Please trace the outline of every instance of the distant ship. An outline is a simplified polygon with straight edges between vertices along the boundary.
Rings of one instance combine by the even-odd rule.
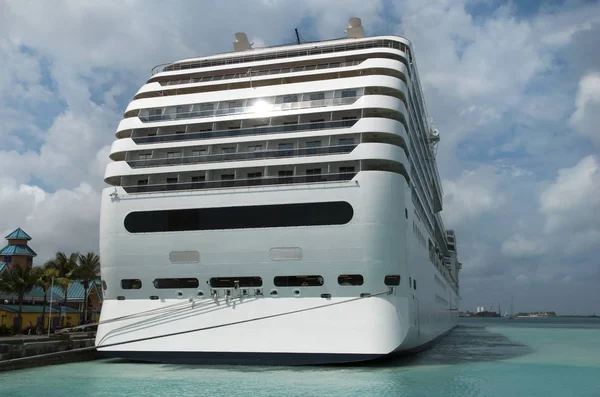
[[[244,33],[235,33],[234,52],[184,60],[159,67],[135,96],[118,127],[104,179],[110,186],[102,192],[100,248],[105,299],[96,340],[98,350],[110,356],[155,362],[229,364],[317,364],[354,362],[421,350],[457,325],[460,264],[454,231],[445,229],[442,219],[442,190],[434,152],[440,136],[429,120],[411,42],[399,36],[366,37],[359,18],[352,18],[344,39],[253,49]]]

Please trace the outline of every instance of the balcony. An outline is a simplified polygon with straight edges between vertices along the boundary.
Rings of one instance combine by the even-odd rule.
[[[247,160],[274,159],[278,158],[291,157],[314,156],[322,155],[343,154],[352,152],[358,145],[336,145],[336,146],[304,148],[277,150],[266,150],[237,153],[214,154],[195,156],[190,156],[170,158],[147,159],[139,160],[130,160],[126,162],[133,168],[155,167],[169,165],[186,165],[202,163]]]
[[[333,106],[348,105],[352,104],[358,100],[362,95],[348,95],[342,97],[284,103],[270,103],[265,100],[258,99],[250,106],[221,108],[227,104],[224,102],[215,107],[213,103],[207,104],[194,104],[189,111],[177,111],[176,108],[190,108],[190,105],[165,108],[141,109],[138,117],[143,122],[149,122],[168,121],[195,118],[204,118],[245,114],[267,114],[271,112]],[[203,109],[204,105],[209,105],[207,109]],[[348,90],[355,93],[359,90]]]
[[[208,139],[234,137],[272,134],[290,132],[297,132],[341,128],[348,128],[353,126],[359,120],[345,120],[329,122],[307,123],[301,124],[270,126],[238,129],[230,130],[232,129],[204,132],[195,132],[180,134],[158,135],[142,137],[132,137],[133,141],[138,144],[182,141],[189,140]]]
[[[258,178],[223,180],[213,180],[196,182],[168,183],[122,186],[127,193],[145,193],[186,190],[209,189],[226,188],[268,186],[294,184],[333,182],[342,182],[351,180],[358,173],[354,172],[345,172],[341,173],[314,175],[286,176],[280,177],[279,176]]]

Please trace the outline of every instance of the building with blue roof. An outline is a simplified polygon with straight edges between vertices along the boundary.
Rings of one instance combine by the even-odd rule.
[[[8,244],[0,250],[0,272],[8,268],[15,266],[19,266],[24,267],[33,265],[33,258],[38,255],[28,246],[28,242],[32,239],[25,231],[20,228],[18,228],[7,235],[5,238]]]

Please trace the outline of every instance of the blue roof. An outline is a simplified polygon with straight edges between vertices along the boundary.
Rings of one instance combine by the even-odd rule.
[[[73,281],[68,289],[68,301],[84,301],[84,290],[83,283],[79,281]],[[64,291],[61,286],[55,284],[54,287],[49,288],[47,294],[47,300],[49,301],[51,297],[53,301],[64,301]],[[24,296],[24,300],[28,301],[30,300],[43,301],[44,292],[42,287],[36,287]],[[0,297],[5,298],[14,298],[13,294],[0,291]],[[95,286],[97,294],[102,302],[103,298],[101,291],[101,287],[96,284]],[[88,290],[88,297],[94,287],[94,283],[90,282]]]
[[[6,239],[18,239],[31,240],[32,238],[25,232],[20,228],[18,228],[4,238]]]
[[[68,300],[84,300],[84,287],[82,282],[78,281],[73,281],[68,289]],[[47,299],[49,300],[51,295],[55,301],[60,301],[64,300],[64,292],[63,288],[55,284],[54,287],[49,288],[47,295]],[[36,287],[25,296],[25,299],[32,298],[43,300],[44,293],[42,287]],[[87,291],[89,295],[93,287],[94,282],[90,284]]]
[[[6,268],[8,268],[8,264],[5,262],[0,262],[0,273]]]
[[[0,255],[18,255],[37,256],[37,254],[28,246],[24,244],[9,244],[0,250]]]
[[[22,304],[22,313],[42,313],[44,305],[34,305]],[[17,304],[2,304],[0,307],[0,311],[12,312],[13,313],[18,313],[19,305]],[[79,313],[78,309],[74,309],[67,306],[63,306],[66,308],[66,312],[75,313]],[[46,313],[48,314],[50,309],[50,305],[46,305]],[[55,314],[58,309],[54,307],[52,310]]]

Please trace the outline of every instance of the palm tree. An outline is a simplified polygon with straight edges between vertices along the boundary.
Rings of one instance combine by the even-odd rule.
[[[47,293],[51,287],[53,278],[58,279],[59,275],[58,270],[52,267],[52,262],[48,261],[43,267],[35,268],[37,277],[36,286],[41,287],[44,293],[44,297],[42,313],[42,328],[46,327],[45,326],[45,315],[47,300]]]
[[[47,263],[49,267],[58,270],[59,278],[57,279],[58,283],[62,288],[64,292],[64,298],[63,305],[66,306],[68,297],[68,289],[72,282],[72,277],[74,272],[77,267],[77,263],[78,253],[72,253],[68,256],[62,252],[57,252],[54,259],[53,259]]]
[[[87,321],[88,297],[88,290],[90,287],[90,283],[93,283],[100,279],[100,261],[99,256],[92,252],[90,252],[85,255],[78,255],[78,266],[73,273],[73,279],[79,280],[82,282],[84,289],[84,320]]]
[[[17,329],[18,327],[19,331],[22,327],[22,305],[24,296],[32,290],[36,285],[37,277],[36,272],[29,266],[22,267],[20,266],[16,265],[3,272],[0,281],[0,290],[10,293],[13,293],[17,295],[19,300],[18,321]]]

